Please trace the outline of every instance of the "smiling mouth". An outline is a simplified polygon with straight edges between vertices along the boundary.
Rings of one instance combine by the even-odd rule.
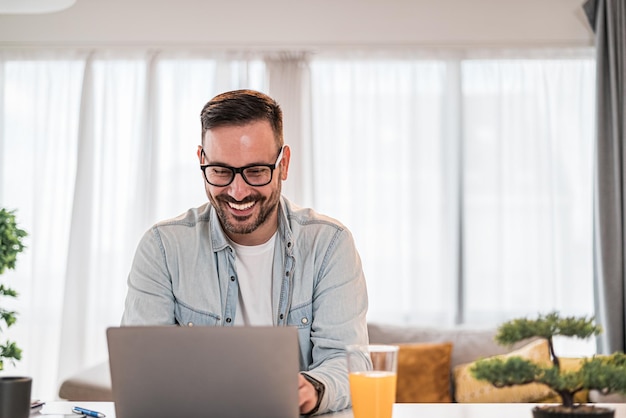
[[[252,202],[241,203],[227,202],[228,206],[233,209],[240,211],[244,211],[249,209],[255,205],[257,201],[250,201]]]

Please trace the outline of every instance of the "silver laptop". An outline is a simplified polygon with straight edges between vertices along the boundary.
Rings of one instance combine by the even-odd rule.
[[[298,352],[297,329],[292,327],[204,327],[144,326],[140,327],[115,327],[107,329],[107,335],[113,396],[117,418],[158,418],[197,417],[242,418],[247,417],[294,418],[299,416],[298,395]]]

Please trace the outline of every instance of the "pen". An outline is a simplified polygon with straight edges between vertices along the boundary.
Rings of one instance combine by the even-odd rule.
[[[92,417],[99,418],[103,418],[106,416],[103,413],[87,409],[79,407],[74,407],[71,411],[77,414],[83,414]]]
[[[45,403],[45,402],[38,400],[36,400],[31,402],[31,414],[40,410]]]

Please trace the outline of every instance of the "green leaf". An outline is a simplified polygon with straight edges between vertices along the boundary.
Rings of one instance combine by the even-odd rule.
[[[17,297],[18,295],[18,293],[14,290],[10,288],[5,287],[4,285],[0,284],[0,295],[8,296],[13,297]]]
[[[572,394],[579,390],[583,387],[583,374],[579,371],[564,371],[554,366],[549,368],[545,368],[542,373],[538,376],[537,382],[545,384],[557,392],[568,392]]]
[[[529,383],[535,381],[542,371],[542,368],[528,360],[516,356],[505,359],[495,358],[478,360],[470,369],[470,373],[477,379],[487,381],[497,387],[511,386]]]
[[[14,269],[16,264],[17,256],[25,247],[23,240],[27,235],[26,232],[18,227],[15,216],[15,211],[9,211],[3,208],[0,211],[0,275],[7,269]]]
[[[607,393],[610,392],[617,392],[626,393],[626,356],[622,353],[614,353],[613,355],[607,356],[596,356],[584,363],[581,368],[582,376],[585,388],[593,389],[597,389]]]
[[[19,228],[16,221],[15,212],[0,208],[0,274],[4,273],[7,269],[15,269],[18,254],[22,252],[25,248],[24,239],[27,235],[25,231]],[[5,362],[4,359],[9,359],[13,365],[15,361],[21,359],[21,350],[13,342],[8,342],[4,345],[0,345],[0,370],[3,370]],[[0,308],[0,325],[4,322],[7,328],[16,323],[16,312],[10,311]],[[0,296],[17,297],[18,293],[14,290],[10,288],[0,284]],[[0,332],[4,329],[0,326]]]
[[[602,331],[601,327],[594,324],[594,319],[585,317],[562,317],[556,312],[552,312],[546,315],[539,315],[537,319],[530,319],[524,318],[512,320],[501,325],[495,338],[497,342],[503,345],[510,345],[523,340],[533,337],[540,337],[550,340],[555,336],[575,337],[585,339],[601,333]]]
[[[22,350],[16,346],[16,343],[7,341],[5,345],[0,345],[0,370],[3,370],[3,358],[10,360],[11,364],[15,364],[15,360],[21,360],[22,356]]]
[[[9,327],[15,324],[16,320],[16,312],[12,311],[8,311],[1,309],[0,310],[0,319],[4,321],[5,322],[7,327]]]

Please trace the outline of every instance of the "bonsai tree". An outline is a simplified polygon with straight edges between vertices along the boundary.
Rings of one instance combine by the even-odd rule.
[[[578,391],[596,389],[602,393],[619,392],[626,393],[626,355],[618,352],[608,356],[595,356],[581,359],[581,367],[575,371],[566,371],[561,369],[560,361],[554,350],[553,338],[557,336],[574,337],[584,339],[601,334],[602,328],[595,324],[593,318],[581,317],[562,317],[556,311],[545,315],[539,315],[537,319],[517,319],[501,324],[495,338],[500,345],[509,345],[533,337],[545,338],[548,343],[551,361],[550,365],[540,365],[519,357],[481,359],[469,370],[476,379],[486,381],[497,387],[520,385],[534,382],[546,385],[559,395],[562,402],[559,406],[536,407],[533,411],[534,417],[547,416],[551,412],[582,413],[587,412],[596,417],[598,412],[610,414],[605,416],[612,416],[614,411],[606,408],[592,408],[574,404],[574,396]],[[603,409],[607,411],[597,411]]]
[[[24,248],[23,239],[28,234],[17,226],[14,211],[9,211],[0,207],[0,275],[4,273],[6,269],[14,269],[15,267],[17,256]],[[17,360],[21,360],[21,349],[18,348],[15,343],[7,340],[4,344],[0,341],[0,370],[4,369],[4,359],[8,359],[13,363]],[[7,310],[0,307],[0,334],[7,328],[13,325],[16,320],[16,312]],[[17,292],[1,283],[0,284],[0,296],[17,297]]]

